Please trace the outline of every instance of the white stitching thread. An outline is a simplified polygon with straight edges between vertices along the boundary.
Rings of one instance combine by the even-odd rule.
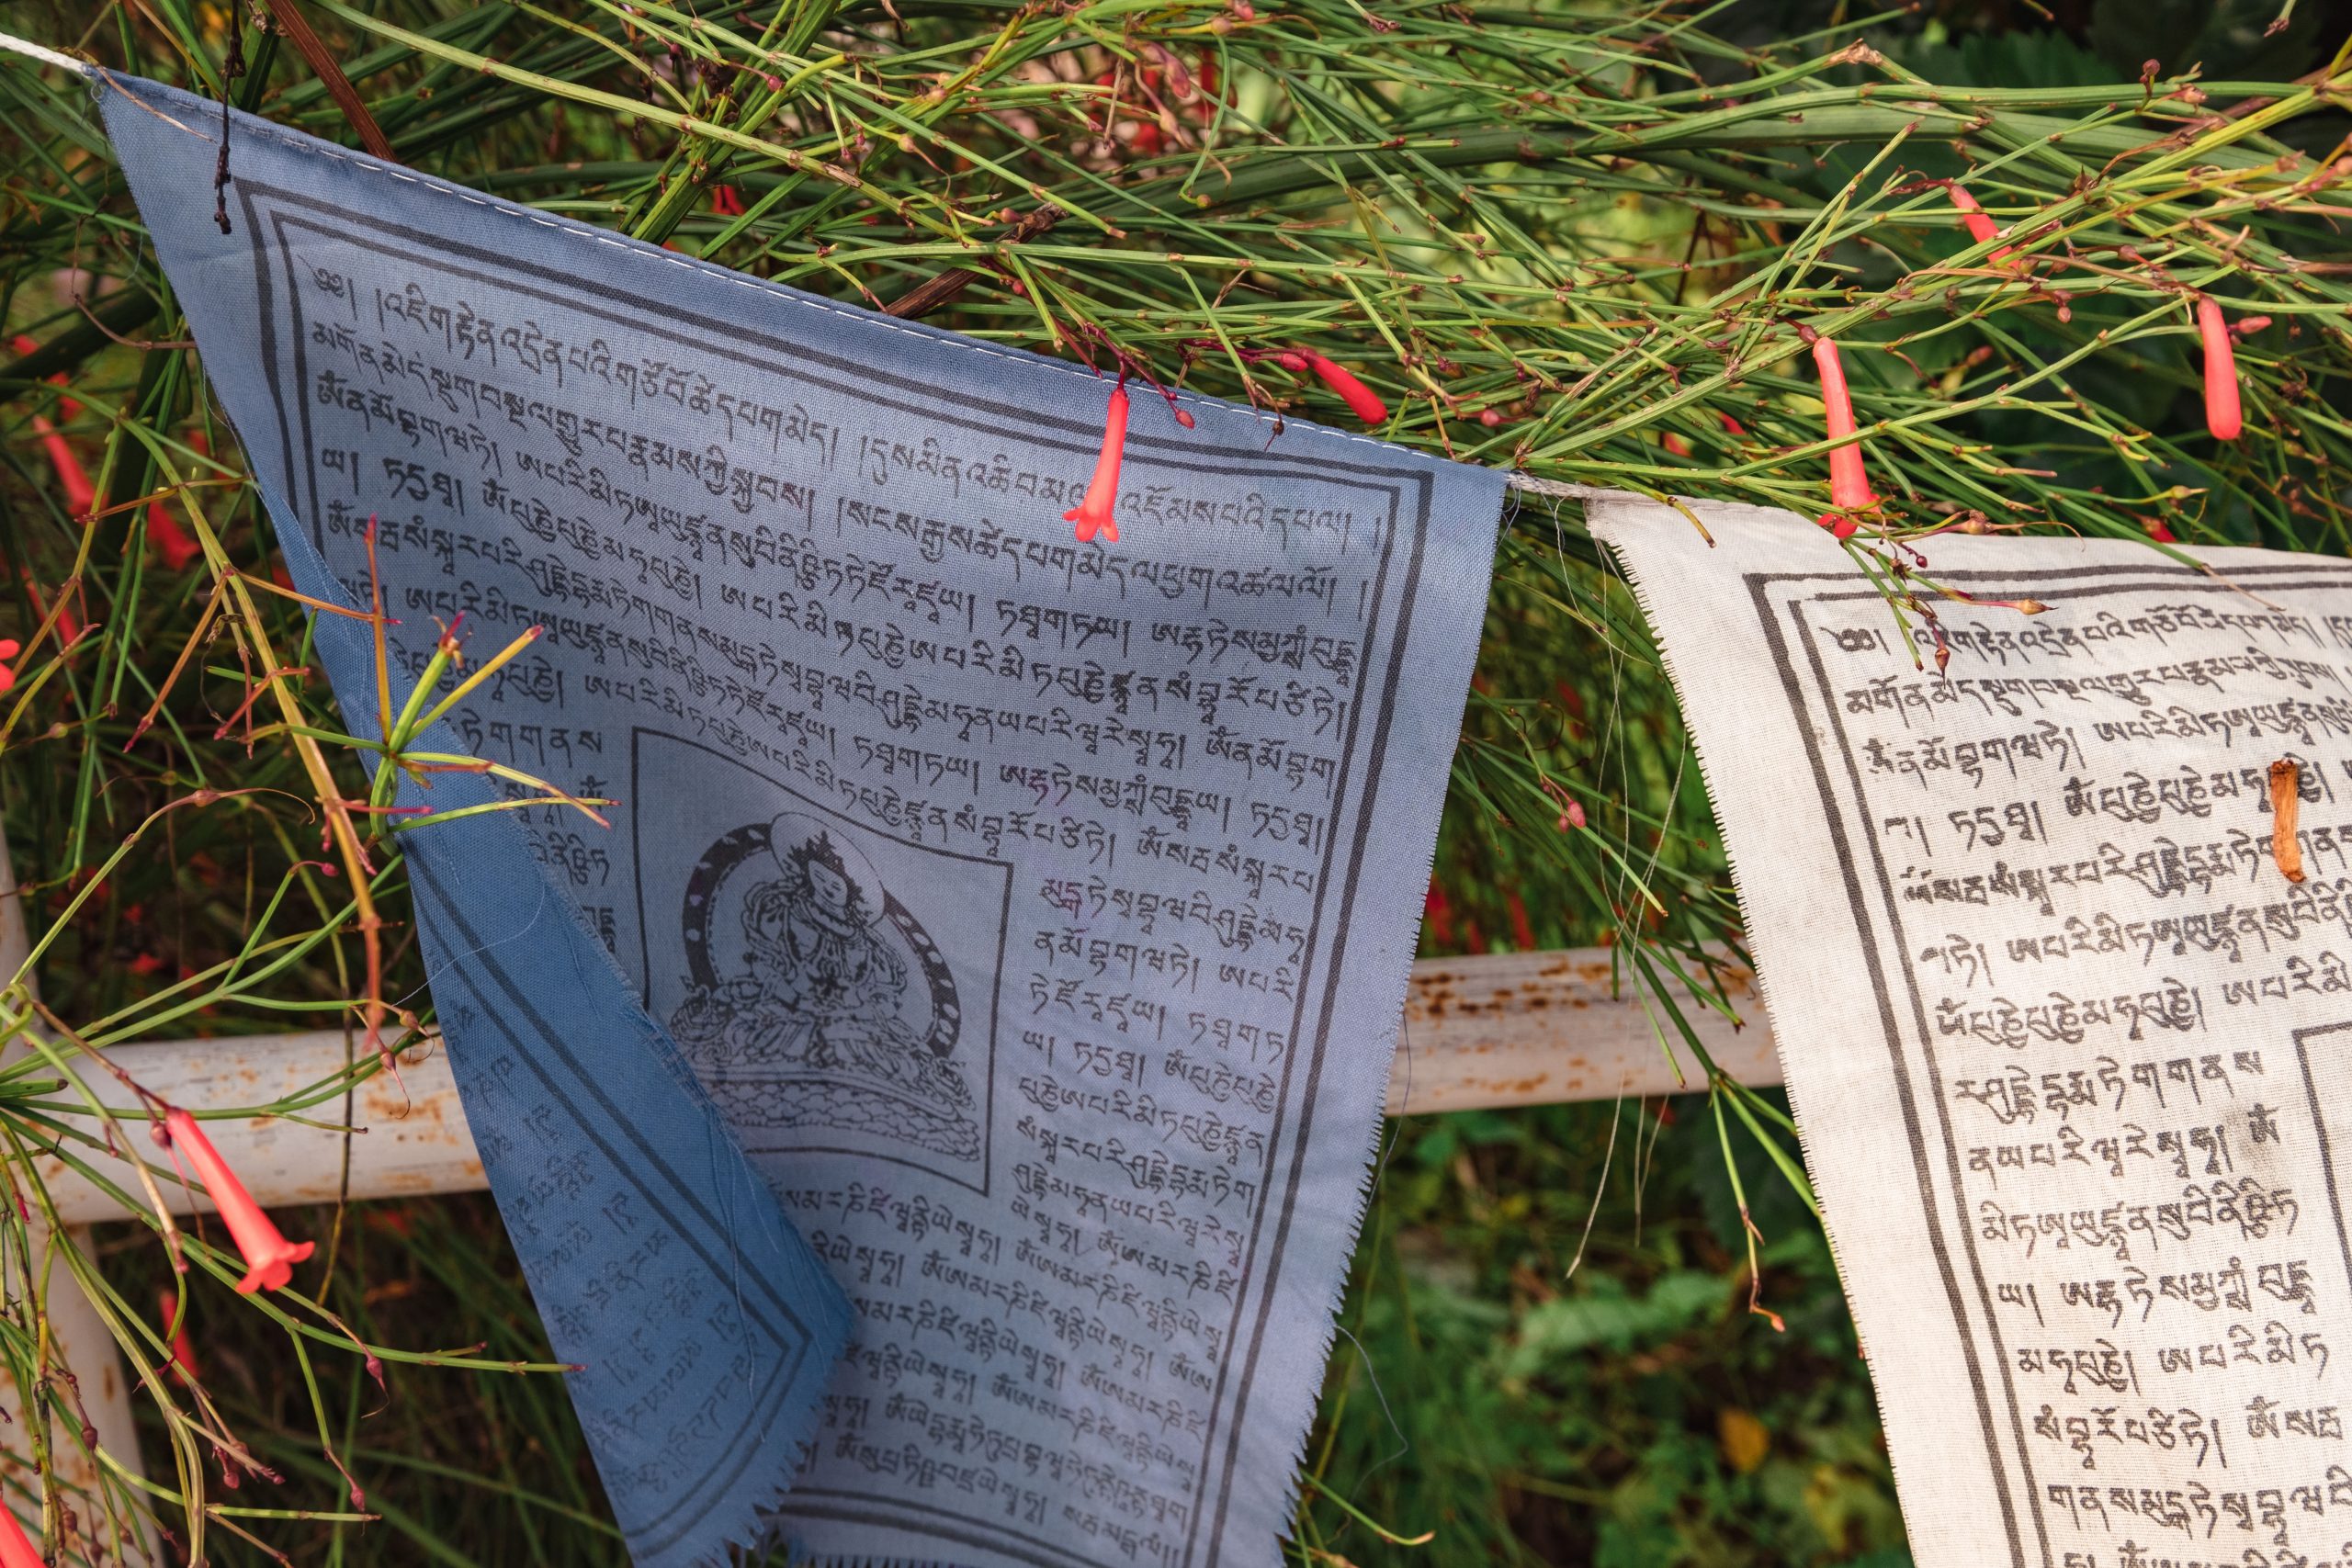
[[[568,220],[561,220],[470,190],[355,155],[323,141],[296,133],[262,119],[254,129],[293,151],[328,157],[446,196],[574,238],[605,243],[639,259],[662,259],[723,282],[737,284],[765,295],[839,316],[858,326],[893,331],[937,345],[952,347],[1029,367],[1048,368],[1087,380],[1101,380],[1101,373],[1045,357],[1016,354],[951,333],[921,330],[708,263],[662,250],[649,256],[641,243]],[[1337,430],[1309,422],[1302,422],[1327,436],[1431,461],[1431,455],[1392,442]],[[1261,411],[1177,390],[1174,399],[1206,408],[1245,412],[1261,425],[1274,426],[1275,419]],[[1505,470],[1506,479],[1513,479],[1515,470]]]

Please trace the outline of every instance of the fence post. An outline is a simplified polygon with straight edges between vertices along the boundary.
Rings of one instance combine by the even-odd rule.
[[[47,1316],[58,1357],[75,1375],[82,1408],[100,1447],[123,1469],[143,1475],[131,1395],[133,1379],[112,1333],[60,1259],[47,1269],[52,1284],[46,1297]],[[5,834],[0,831],[0,980],[16,974],[29,953],[28,929]],[[0,1453],[5,1453],[12,1478],[30,1487],[31,1449],[27,1436],[38,1401],[36,1390],[17,1384],[14,1418],[0,1428]],[[100,1479],[97,1465],[72,1437],[51,1445],[52,1467],[70,1495],[96,1495]],[[51,1247],[72,1247],[95,1258],[88,1227],[77,1225],[54,1235],[36,1217],[32,1222],[29,1250],[37,1274]],[[85,1532],[99,1528],[85,1504],[77,1505]],[[152,1543],[141,1518],[137,1543],[152,1558]],[[69,1561],[61,1542],[48,1548],[54,1562]],[[31,1289],[30,1281],[11,1281],[11,1294]]]

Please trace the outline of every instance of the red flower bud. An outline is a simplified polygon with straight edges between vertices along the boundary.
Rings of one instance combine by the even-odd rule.
[[[176,1376],[190,1384],[200,1380],[193,1349],[184,1319],[175,1330],[174,1322],[179,1315],[179,1297],[167,1286],[159,1291],[159,1305],[162,1328],[174,1331],[170,1345],[171,1364]]]
[[[2209,297],[2199,297],[2195,311],[2204,350],[2204,391],[2207,423],[2211,433],[2220,440],[2235,440],[2242,432],[2241,398],[2231,336],[2217,303]]]
[[[154,545],[167,570],[177,571],[185,569],[200,551],[200,547],[172,516],[161,501],[150,502],[148,513],[148,538]]]
[[[1946,182],[1946,187],[1973,241],[1982,243],[1996,238],[2001,231],[1967,190],[1959,182]],[[2009,247],[2002,246],[1990,253],[1990,260],[2000,262],[2011,253]]]
[[[42,415],[35,414],[31,422],[35,434],[41,443],[56,473],[69,515],[77,519],[86,517],[95,508],[96,491],[64,436]]]
[[[1064,513],[1064,519],[1074,524],[1078,542],[1091,542],[1099,532],[1107,542],[1116,542],[1119,536],[1114,514],[1129,411],[1129,400],[1123,385],[1113,389],[1107,405],[1104,431],[1096,465],[1081,505]]]
[[[1558,820],[1558,829],[1562,831],[1584,829],[1587,825],[1587,816],[1580,803],[1572,799],[1566,801]]]
[[[311,1257],[315,1243],[292,1244],[282,1235],[209,1140],[198,1123],[186,1111],[175,1109],[166,1114],[165,1124],[175,1147],[183,1149],[248,1265],[248,1272],[236,1287],[242,1292],[284,1288],[290,1279],[292,1266]]]
[[[58,635],[68,646],[79,638],[82,629],[80,622],[70,607],[61,600],[57,609],[55,625]],[[20,570],[20,577],[35,617],[46,617],[50,612],[49,606],[28,566]]]
[[[1368,424],[1376,424],[1385,421],[1388,412],[1384,401],[1349,370],[1319,354],[1309,351],[1305,355],[1308,367],[1332,391],[1340,397],[1359,418]]]
[[[200,554],[200,547],[195,539],[179,525],[162,500],[150,502],[147,513],[149,539],[155,547],[167,569],[175,572],[183,570]],[[190,446],[200,455],[209,450],[201,432],[191,432],[188,439]]]
[[[1955,207],[1959,209],[1963,223],[1974,241],[1981,243],[1997,237],[1998,230],[1966,188],[1957,182],[1948,182],[1947,188]]]
[[[13,665],[0,663],[0,694],[4,694],[13,688],[17,677]],[[0,638],[0,660],[13,660],[21,650],[21,645],[14,638]]]
[[[1851,400],[1836,344],[1827,336],[1815,336],[1812,348],[1821,380],[1828,438],[1835,440],[1852,435],[1856,429]],[[1844,511],[1866,510],[1877,502],[1867,479],[1860,446],[1849,443],[1830,452],[1832,504]]]
[[[35,414],[30,423],[56,473],[69,515],[78,518],[85,516],[95,509],[96,490],[65,438],[44,415]],[[11,344],[19,356],[36,352],[40,345],[28,335],[17,335]],[[70,418],[80,406],[67,399],[61,403],[61,412]],[[53,385],[66,385],[67,377],[62,372],[49,378]]]

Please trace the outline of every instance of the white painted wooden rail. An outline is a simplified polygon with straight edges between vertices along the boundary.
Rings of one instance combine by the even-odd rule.
[[[1701,1084],[1701,1069],[1664,1017],[1637,1000],[1632,984],[1616,992],[1605,948],[1427,961],[1415,966],[1387,1105],[1397,1115],[1671,1094]],[[487,1183],[439,1041],[434,1037],[403,1055],[400,1082],[379,1076],[356,1091],[350,1132],[268,1118],[207,1122],[211,1139],[266,1207],[334,1201],[345,1190],[345,1144],[349,1143],[347,1194],[362,1200],[481,1190]],[[347,1045],[341,1031],[123,1044],[107,1055],[153,1095],[193,1109],[268,1103],[319,1083],[343,1069]],[[138,1464],[130,1382],[110,1337],[70,1280],[51,1290],[51,1315],[102,1443],[125,1466]],[[1744,1083],[1777,1084],[1781,1069],[1748,976],[1741,972],[1731,995],[1748,1024],[1736,1030],[1714,1010],[1678,994],[1683,1012],[1719,1066]],[[62,1219],[75,1227],[124,1217],[112,1197],[52,1157],[40,1163]],[[0,844],[0,976],[16,972],[27,949],[3,838]],[[129,1166],[93,1153],[85,1156],[124,1188],[135,1187]],[[128,1107],[131,1097],[108,1077],[89,1075],[101,1099]],[[158,1174],[165,1201],[185,1213],[196,1196]],[[340,1095],[305,1114],[329,1123],[342,1113]],[[20,1457],[17,1425],[0,1429],[0,1450]],[[1675,1041],[1674,1062],[1660,1040]],[[86,1245],[76,1230],[64,1242]]]
[[[1606,949],[1426,961],[1416,967],[1387,1105],[1392,1113],[1409,1114],[1675,1093],[1698,1083],[1699,1066],[1676,1042],[1688,1083],[1678,1082],[1658,1036],[1676,1037],[1662,1014],[1656,1023],[1631,994],[1612,995]],[[487,1185],[447,1065],[435,1037],[403,1056],[399,1084],[381,1075],[360,1088],[354,1108],[349,1194],[357,1199],[475,1191]],[[339,1031],[118,1045],[107,1055],[151,1092],[188,1108],[268,1103],[341,1071],[347,1044]],[[262,1203],[273,1206],[334,1201],[342,1186],[345,1135],[339,1131],[266,1118],[207,1122],[208,1134]],[[1682,1010],[1720,1066],[1746,1083],[1776,1083],[1780,1070],[1752,994],[1734,993],[1757,1022],[1737,1030],[1712,1010],[1683,997]],[[122,1217],[112,1198],[54,1158],[40,1163],[61,1215],[74,1224]],[[134,1179],[128,1166],[85,1151],[83,1156],[127,1189]],[[130,1108],[131,1097],[110,1078],[94,1077],[90,1085],[105,1101]],[[164,1179],[164,1196],[176,1208],[196,1203],[196,1196]],[[341,1113],[339,1098],[305,1114],[330,1122]]]

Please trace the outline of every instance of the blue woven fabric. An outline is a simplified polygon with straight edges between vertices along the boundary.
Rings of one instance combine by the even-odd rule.
[[[567,1382],[633,1557],[649,1568],[724,1562],[729,1543],[756,1540],[798,1464],[849,1328],[847,1302],[741,1150],[665,1030],[651,1018],[514,813],[492,811],[402,835],[437,1016],[482,1162],[559,1358],[582,1365]],[[296,586],[320,599],[365,606],[327,567],[294,497],[303,478],[282,446],[267,347],[277,325],[254,259],[251,217],[223,236],[211,219],[210,178],[217,145],[186,129],[204,124],[202,101],[151,83],[117,78],[106,99],[108,128],[221,402],[240,433]],[[369,628],[348,616],[316,616],[315,646],[354,732],[377,738],[375,662]],[[257,134],[237,144],[246,168],[294,190],[317,190],[338,169]],[[501,798],[481,775],[441,773],[428,792],[405,784],[400,803],[447,812]],[[433,644],[433,621],[412,615],[400,630],[398,661],[412,671]],[[466,739],[445,722],[414,750],[467,753]]]
[[[1080,367],[851,309],[386,165],[243,117],[232,122],[227,234],[212,220],[219,108],[151,83],[102,88],[114,141],[300,584],[323,597],[365,598],[372,514],[401,687],[460,611],[492,647],[537,624],[547,635],[455,715],[440,745],[621,802],[606,831],[549,807],[406,832],[437,1008],[492,1179],[559,1350],[633,1550],[647,1563],[707,1558],[768,1510],[816,1561],[993,1568],[1258,1568],[1276,1562],[1363,1195],[1489,576],[1502,476],[1190,395],[1186,425],[1138,390],[1109,534],[1081,543],[1063,516],[1091,488],[1112,388]],[[320,619],[321,653],[353,724],[376,706],[364,627]],[[402,799],[444,809],[495,797],[480,778],[449,774]]]

